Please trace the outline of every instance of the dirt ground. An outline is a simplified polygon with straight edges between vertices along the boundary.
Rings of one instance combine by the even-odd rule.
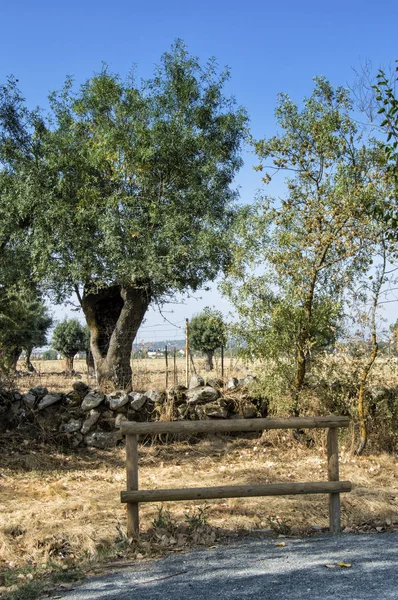
[[[48,580],[67,590],[72,581],[87,574],[169,552],[179,552],[198,545],[213,545],[240,535],[308,535],[328,526],[328,499],[326,495],[253,498],[140,505],[141,535],[138,541],[128,539],[126,532],[126,507],[120,503],[120,493],[125,487],[125,458],[123,446],[107,451],[84,449],[77,451],[61,451],[58,447],[43,446],[15,431],[5,434],[0,440],[0,598],[19,600],[43,597]],[[310,448],[293,439],[289,432],[269,431],[260,436],[236,437],[218,436],[200,440],[140,445],[139,487],[144,489],[327,480],[325,432],[313,432],[314,446]],[[340,480],[352,480],[353,492],[342,495],[342,524],[346,532],[384,532],[398,529],[398,456],[385,454],[356,457],[352,454],[354,443],[351,432],[342,431],[340,438]],[[25,391],[36,385],[44,385],[52,392],[70,390],[74,379],[60,373],[62,361],[44,361],[35,364],[38,373],[18,379],[18,388]],[[135,389],[164,387],[165,372],[163,359],[141,359],[134,372]],[[94,386],[87,374],[84,361],[75,361],[78,377]],[[244,364],[230,363],[231,373],[242,377],[250,371]],[[185,359],[178,359],[178,380],[185,384]]]
[[[119,494],[125,487],[125,460],[123,447],[112,451],[86,450],[69,454],[38,447],[30,448],[31,442],[21,440],[6,454],[1,451],[0,472],[0,567],[19,566],[43,567],[53,561],[69,566],[82,561],[99,561],[126,554],[126,507],[120,503]],[[268,432],[259,439],[216,437],[194,443],[183,442],[140,447],[140,489],[238,484],[273,483],[287,481],[319,481],[327,479],[325,450],[322,433],[317,441],[316,448],[309,449],[294,441],[286,434]],[[269,529],[277,533],[309,533],[312,527],[328,527],[328,498],[324,495],[304,496],[216,500],[205,503],[185,502],[168,503],[164,506],[145,504],[140,506],[141,528],[144,542],[158,526],[170,532],[193,523],[210,526],[215,532],[211,541],[242,531]],[[340,479],[353,481],[353,492],[342,495],[342,524],[350,531],[381,531],[398,527],[398,456],[383,455],[358,458],[346,452],[347,441],[342,440],[340,455]],[[163,545],[186,547],[192,540],[186,535],[177,539],[166,539]],[[150,545],[138,554],[151,553]]]

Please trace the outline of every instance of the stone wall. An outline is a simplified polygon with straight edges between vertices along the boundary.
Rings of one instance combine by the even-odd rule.
[[[121,438],[119,425],[125,420],[136,421],[183,420],[242,418],[266,417],[268,408],[264,401],[256,399],[250,392],[250,385],[255,378],[248,375],[243,381],[232,377],[224,384],[220,379],[208,379],[206,383],[200,376],[193,376],[188,387],[177,385],[167,390],[152,389],[128,394],[122,391],[117,391],[106,395],[101,391],[92,389],[79,380],[75,382],[71,391],[65,394],[49,393],[48,389],[40,386],[33,388],[26,394],[0,391],[0,432],[9,431],[34,423],[53,435],[60,441],[74,447],[84,446],[102,448],[114,447]]]

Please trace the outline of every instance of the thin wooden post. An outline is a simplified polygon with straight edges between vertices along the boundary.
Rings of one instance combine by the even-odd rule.
[[[187,317],[186,322],[186,341],[185,348],[186,368],[186,387],[188,387],[189,381],[189,321]]]
[[[223,381],[224,379],[224,347],[222,344],[221,349],[221,377]]]
[[[126,435],[126,468],[127,490],[138,491],[138,435]],[[134,502],[127,505],[127,533],[128,537],[136,537],[139,533],[139,506],[138,502]]]
[[[177,374],[176,355],[176,347],[174,347],[173,359],[174,373],[174,385],[176,385],[178,383]]]
[[[166,389],[168,389],[168,349],[166,344],[165,347],[165,355],[166,373]]]
[[[191,350],[189,348],[190,362],[191,360],[192,371],[193,371],[195,375],[197,375],[197,371],[196,368],[192,354]]]
[[[338,432],[337,427],[332,427],[328,429],[327,436],[327,446],[328,468],[328,481],[339,481],[338,443]],[[329,522],[330,532],[334,534],[340,533],[341,529],[340,516],[340,493],[329,493]]]

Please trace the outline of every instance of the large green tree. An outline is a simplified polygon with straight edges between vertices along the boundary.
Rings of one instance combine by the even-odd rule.
[[[351,101],[347,90],[340,88],[335,89],[323,78],[316,78],[313,92],[300,107],[285,94],[279,96],[276,117],[281,132],[277,136],[253,142],[260,161],[257,170],[266,172],[263,179],[266,184],[280,170],[288,175],[286,197],[276,202],[264,196],[244,210],[236,228],[234,253],[235,261],[224,288],[240,315],[239,333],[246,341],[248,352],[277,360],[288,379],[292,398],[291,412],[298,415],[300,407],[300,394],[305,384],[307,368],[312,355],[334,338],[341,311],[343,295],[353,276],[365,269],[371,259],[372,218],[370,208],[380,200],[380,173],[376,166],[378,150],[364,148],[351,112]]]
[[[34,119],[31,134],[34,159],[27,166],[19,159],[19,190],[14,187],[12,197],[22,215],[28,215],[29,248],[37,277],[58,300],[76,292],[91,332],[91,346],[99,382],[127,388],[131,386],[130,354],[133,340],[150,303],[161,302],[186,289],[196,290],[206,281],[214,278],[228,261],[228,251],[225,233],[231,223],[236,192],[231,188],[234,176],[241,165],[240,148],[247,122],[246,113],[222,92],[229,73],[219,73],[214,60],[202,66],[196,58],[189,55],[183,43],[177,42],[169,53],[164,54],[153,78],[139,85],[132,76],[124,82],[105,67],[75,91],[69,80],[63,90],[51,96],[51,115],[47,120]],[[26,197],[30,200],[29,210],[25,208]]]

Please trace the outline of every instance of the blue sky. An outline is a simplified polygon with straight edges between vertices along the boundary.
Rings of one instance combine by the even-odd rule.
[[[250,113],[252,131],[257,138],[275,132],[274,110],[277,92],[285,91],[298,101],[311,93],[313,75],[324,75],[335,85],[347,85],[354,81],[353,68],[359,69],[366,60],[371,60],[376,71],[379,66],[386,66],[398,58],[397,33],[398,1],[382,0],[376,3],[365,0],[337,0],[328,3],[286,0],[282,2],[221,0],[196,2],[169,0],[145,2],[123,1],[114,2],[75,0],[66,2],[2,0],[0,4],[0,82],[4,81],[7,75],[14,74],[30,106],[45,104],[48,92],[61,87],[66,75],[73,75],[78,85],[100,68],[102,60],[107,62],[113,71],[126,75],[133,64],[137,65],[138,76],[149,77],[162,54],[176,38],[183,38],[190,52],[203,60],[215,55],[220,66],[229,65],[232,76],[227,88]],[[189,300],[186,304],[165,308],[176,312],[165,314],[171,321],[177,323],[211,303],[226,311],[227,304],[214,292],[202,295],[203,300]],[[237,178],[243,201],[250,202],[260,184],[260,175],[252,171],[253,157],[246,151],[244,168]],[[163,320],[157,313],[149,313],[141,339],[153,337],[155,331],[164,333],[163,337],[180,336],[180,331],[170,326],[154,327]],[[61,315],[59,307],[56,311],[57,318]]]

